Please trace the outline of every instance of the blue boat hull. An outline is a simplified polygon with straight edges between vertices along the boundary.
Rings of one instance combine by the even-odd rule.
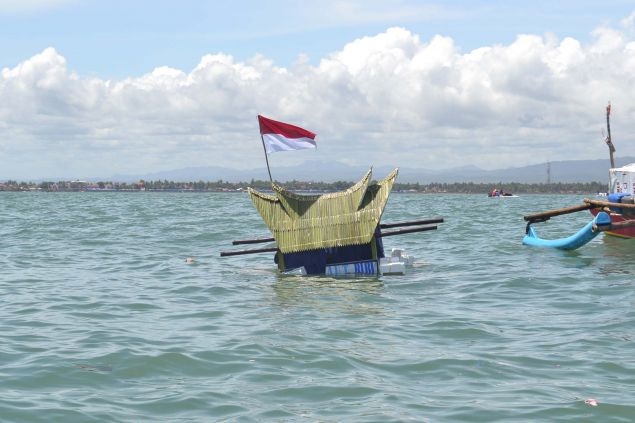
[[[602,226],[603,225],[608,225],[612,222],[610,216],[604,212],[599,212],[596,217],[575,234],[566,238],[562,238],[553,240],[548,240],[540,238],[532,226],[529,226],[527,234],[522,241],[524,245],[539,247],[553,248],[565,250],[574,250],[583,246],[596,237],[601,232],[592,230],[594,225]]]

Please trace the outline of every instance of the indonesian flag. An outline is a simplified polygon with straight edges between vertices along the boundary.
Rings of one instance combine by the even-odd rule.
[[[316,134],[302,128],[289,124],[272,120],[258,115],[260,130],[266,150],[268,154],[273,152],[295,150],[312,148],[316,148],[315,138]]]

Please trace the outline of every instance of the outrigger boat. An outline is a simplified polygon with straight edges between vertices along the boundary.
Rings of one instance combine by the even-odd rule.
[[[587,199],[582,200],[586,204],[524,216],[524,220],[527,221],[526,234],[523,240],[524,245],[547,247],[563,249],[576,249],[586,244],[601,232],[611,235],[626,238],[635,238],[635,163],[619,168],[615,168],[614,155],[615,149],[611,139],[610,124],[610,115],[611,107],[610,102],[606,109],[606,114],[608,135],[605,141],[609,148],[611,167],[609,171],[609,189],[606,201]],[[589,209],[594,218],[586,226],[570,237],[553,240],[547,240],[539,238],[531,224],[539,222],[545,222],[555,216],[576,212]]]
[[[528,222],[526,228],[526,234],[522,241],[524,245],[555,248],[569,250],[576,249],[586,244],[602,232],[611,233],[622,233],[626,231],[635,229],[635,204],[617,203],[588,199],[583,199],[584,204],[525,216],[524,220]],[[575,234],[566,238],[551,240],[546,240],[539,237],[532,225],[533,223],[546,222],[552,217],[577,212],[589,209],[596,217]],[[633,214],[631,219],[625,217]]]
[[[248,194],[273,237],[233,241],[233,245],[275,242],[275,246],[267,248],[221,252],[221,256],[229,256],[258,253],[275,252],[274,260],[280,272],[308,275],[362,275],[403,274],[407,265],[413,261],[401,250],[393,250],[390,257],[386,257],[382,238],[395,235],[436,230],[436,224],[444,221],[439,217],[412,221],[381,224],[380,220],[398,173],[397,168],[382,180],[371,184],[372,168],[360,181],[344,191],[317,195],[303,195],[291,192],[276,184],[272,184],[273,195],[248,188]],[[389,231],[381,231],[385,228],[405,228]]]

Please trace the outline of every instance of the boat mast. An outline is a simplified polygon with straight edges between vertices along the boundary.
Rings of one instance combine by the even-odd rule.
[[[610,116],[611,106],[610,102],[609,102],[606,108],[606,113],[607,129],[608,133],[607,137],[605,141],[609,148],[611,168],[615,168],[614,155],[615,151],[616,151],[614,146],[612,142],[610,126]]]

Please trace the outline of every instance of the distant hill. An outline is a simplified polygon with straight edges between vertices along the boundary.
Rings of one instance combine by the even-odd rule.
[[[432,174],[423,174],[404,168],[399,177],[400,182],[419,182],[423,183],[438,182],[474,182],[485,183],[508,182],[531,183],[543,183],[547,181],[547,163],[495,170],[485,170],[474,168],[443,171]],[[610,166],[608,159],[601,159],[597,160],[583,160],[555,161],[550,163],[551,182],[601,182],[608,181],[608,170]],[[616,160],[616,165],[620,166],[635,162],[635,157],[624,157]]]
[[[406,183],[458,182],[495,183],[502,182],[541,183],[547,181],[547,163],[494,170],[484,170],[474,166],[470,166],[443,170],[431,170],[412,168],[400,168],[398,181]],[[266,167],[248,170],[239,170],[220,167],[193,167],[153,173],[133,175],[116,175],[109,177],[86,179],[93,180],[129,182],[141,179],[148,180],[193,181],[214,181],[221,180],[233,182],[248,182],[252,180],[268,180]],[[297,166],[272,168],[273,178],[279,181],[289,181],[293,180],[333,182],[338,181],[356,181],[369,169],[361,166],[351,166],[335,161],[331,162],[309,161]],[[551,162],[551,182],[602,182],[608,180],[609,159],[599,159],[597,160],[575,160]],[[393,169],[388,166],[376,166],[373,173],[375,178],[382,178]],[[625,157],[615,160],[618,167],[635,161],[635,157]]]

